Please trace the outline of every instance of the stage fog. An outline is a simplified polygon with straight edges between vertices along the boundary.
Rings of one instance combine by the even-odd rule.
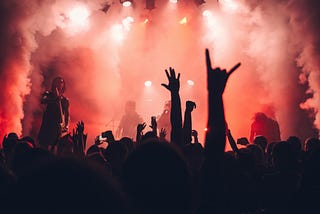
[[[279,122],[282,140],[293,134],[304,140],[307,136],[317,136],[320,125],[320,23],[319,2],[315,0],[271,0],[267,1],[251,0],[208,0],[202,5],[197,4],[192,0],[179,0],[175,3],[165,0],[155,0],[155,9],[147,10],[145,0],[134,1],[131,7],[123,7],[119,1],[89,0],[3,0],[0,2],[1,26],[0,75],[1,79],[0,138],[10,132],[37,137],[44,107],[39,100],[42,93],[50,87],[52,79],[58,76],[64,77],[66,84],[66,96],[70,100],[71,130],[79,120],[84,121],[89,140],[88,144],[92,144],[94,137],[107,130],[115,130],[124,111],[124,104],[130,100],[136,101],[137,111],[149,125],[151,116],[157,116],[162,112],[165,102],[170,99],[170,94],[160,83],[168,83],[164,70],[171,66],[182,75],[180,91],[183,112],[187,99],[196,102],[197,107],[193,112],[193,128],[197,130],[203,143],[207,117],[207,102],[205,56],[205,47],[210,50],[214,65],[229,69],[240,61],[243,65],[231,76],[224,95],[226,116],[228,125],[235,137],[248,137],[252,118],[255,112],[264,112]]]

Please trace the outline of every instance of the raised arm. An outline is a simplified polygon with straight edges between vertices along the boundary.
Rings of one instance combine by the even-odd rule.
[[[171,133],[171,142],[181,146],[183,145],[182,140],[182,121],[181,102],[179,93],[180,85],[180,73],[176,76],[175,70],[174,69],[170,67],[169,69],[170,73],[170,75],[168,71],[169,70],[165,70],[169,83],[168,84],[160,84],[163,86],[168,90],[170,91],[171,97],[171,107],[170,120],[172,128]]]
[[[141,139],[143,134],[143,130],[145,129],[146,125],[146,123],[140,123],[137,125],[136,140],[137,145],[139,145],[141,143]]]
[[[239,150],[235,141],[231,133],[230,129],[227,129],[227,137],[230,145],[233,151],[237,154],[239,154]]]
[[[63,110],[64,116],[63,114],[64,118],[65,124],[64,123],[65,127],[63,127],[65,131],[68,131],[69,127],[70,113],[70,103],[68,99],[64,97],[63,98],[63,105],[62,103]]]
[[[205,152],[206,158],[218,158],[222,156],[224,152],[226,140],[225,133],[226,127],[224,109],[223,100],[222,96],[228,79],[233,72],[241,65],[240,63],[236,64],[228,73],[224,68],[223,70],[218,67],[213,69],[211,65],[211,61],[208,48],[206,51],[206,58],[208,93],[208,120],[205,144]]]
[[[192,112],[195,107],[196,109],[196,105],[195,103],[191,101],[187,101],[186,104],[186,108],[184,116],[183,132],[184,144],[191,144],[192,140],[192,121],[191,112]]]
[[[82,157],[84,157],[85,153],[86,147],[87,134],[84,134],[84,122],[82,121],[80,121],[77,123],[76,132],[73,131],[73,135],[72,136],[74,144],[74,152],[77,156]]]

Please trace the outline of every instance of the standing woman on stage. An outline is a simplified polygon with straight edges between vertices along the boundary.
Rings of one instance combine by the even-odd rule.
[[[42,148],[49,149],[53,151],[54,147],[58,142],[58,141],[64,132],[65,134],[68,130],[69,118],[69,100],[62,94],[65,92],[66,86],[65,81],[60,77],[56,77],[52,82],[51,91],[45,91],[42,95],[41,99],[41,103],[46,105],[46,109],[43,115],[42,122],[38,137],[39,143]]]

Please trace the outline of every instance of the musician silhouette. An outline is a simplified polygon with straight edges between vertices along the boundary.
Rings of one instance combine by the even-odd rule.
[[[256,112],[253,118],[253,121],[251,125],[250,136],[250,142],[253,143],[255,137],[258,136],[263,136],[267,139],[267,143],[275,142],[279,142],[281,140],[280,137],[280,130],[278,122],[269,117],[265,116],[267,115],[261,112]]]
[[[65,92],[66,86],[65,81],[60,77],[56,77],[52,82],[51,91],[46,91],[42,94],[41,99],[41,103],[47,105],[43,115],[42,122],[38,136],[39,144],[42,148],[49,149],[53,150],[54,146],[56,145],[63,133],[65,133],[68,131],[69,117],[69,100],[62,94]]]

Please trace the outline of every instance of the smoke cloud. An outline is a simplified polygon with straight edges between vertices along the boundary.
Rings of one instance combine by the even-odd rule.
[[[236,137],[248,136],[252,117],[255,112],[262,111],[279,122],[283,140],[292,135],[297,135],[303,140],[309,136],[317,136],[320,125],[320,15],[318,11],[320,4],[317,0],[301,0],[263,1],[235,0],[207,1],[206,5],[199,7],[192,1],[180,1],[175,5],[165,1],[156,1],[156,8],[151,11],[146,10],[144,0],[135,1],[133,8],[124,8],[117,2],[110,3],[110,8],[105,12],[101,10],[107,2],[103,0],[2,0],[0,4],[1,23],[0,38],[1,46],[0,55],[1,99],[0,118],[0,137],[10,132],[36,137],[40,126],[43,109],[38,100],[45,89],[49,89],[53,78],[59,75],[65,79],[67,86],[66,95],[71,103],[71,128],[80,120],[84,120],[91,143],[96,135],[108,129],[115,130],[124,111],[124,103],[128,100],[136,100],[137,110],[147,123],[152,115],[159,115],[166,100],[170,99],[169,92],[159,84],[167,82],[164,70],[171,66],[181,73],[181,95],[183,107],[186,100],[194,100],[197,104],[197,109],[193,112],[194,126],[202,136],[206,123],[207,102],[204,49],[210,48],[214,65],[229,69],[239,61],[243,64],[230,78],[224,97],[226,114],[229,126]],[[152,81],[152,85],[149,89],[143,85],[146,80]],[[194,80],[194,86],[189,86],[186,80]],[[211,11],[205,16],[201,15],[204,10]]]

